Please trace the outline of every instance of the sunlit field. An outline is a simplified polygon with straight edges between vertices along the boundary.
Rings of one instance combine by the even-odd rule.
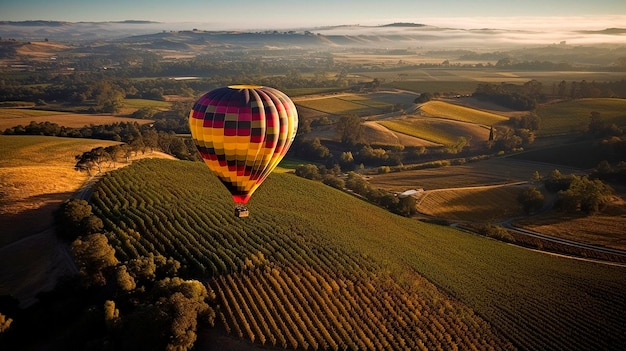
[[[32,122],[40,123],[45,122],[55,123],[61,126],[76,128],[92,125],[109,124],[124,122],[136,122],[140,124],[145,124],[152,123],[152,120],[121,117],[117,117],[112,115],[90,114],[70,113],[53,111],[49,111],[26,109],[0,108],[0,132],[19,125],[26,126]]]

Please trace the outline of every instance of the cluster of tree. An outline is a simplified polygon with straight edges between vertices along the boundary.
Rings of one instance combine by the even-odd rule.
[[[533,143],[535,139],[535,135],[532,129],[520,128],[496,128],[492,126],[491,129],[488,144],[489,148],[496,151],[513,151],[518,150]]]
[[[618,126],[614,123],[611,123],[602,118],[600,113],[596,111],[592,111],[590,114],[590,121],[587,128],[587,133],[591,136],[596,138],[615,137],[619,137],[623,135],[624,131]]]
[[[486,224],[478,224],[475,228],[478,233],[487,237],[506,242],[513,243],[515,242],[515,240],[508,230],[501,226],[488,223]]]
[[[329,145],[333,145],[334,152],[318,138],[306,138],[311,129],[310,126],[324,126],[333,124],[326,116],[309,122],[304,120],[300,125],[297,136],[292,148],[292,154],[313,161],[326,161],[327,165],[339,164],[344,171],[354,170],[357,165],[376,167],[385,165],[393,166],[402,164],[404,147],[400,145],[387,149],[372,146],[363,139],[363,132],[362,119],[354,115],[340,117],[334,124],[339,142],[328,142]],[[424,148],[421,154],[425,152]]]
[[[626,161],[620,161],[615,165],[611,165],[607,160],[603,160],[597,165],[591,173],[590,178],[594,179],[598,179],[607,182],[613,182],[622,184],[626,184]]]
[[[578,176],[573,174],[567,175],[563,175],[559,170],[554,170],[544,180],[544,184],[547,190],[553,192],[557,193],[558,197],[556,207],[568,212],[582,212],[588,214],[600,212],[610,200],[613,193],[613,189],[599,179],[593,179],[588,176]]]
[[[303,164],[296,167],[295,174],[301,177],[314,180],[320,180],[325,184],[341,190],[348,190],[366,199],[370,202],[402,216],[410,216],[416,213],[415,200],[413,197],[399,197],[395,194],[385,190],[372,188],[368,182],[358,173],[351,171],[345,175],[341,171],[339,165],[335,165],[333,168],[329,169],[322,165]]]
[[[526,214],[531,214],[539,210],[544,206],[545,198],[543,194],[538,188],[533,186],[522,189],[519,193],[517,199]]]
[[[197,280],[186,280],[177,276],[181,264],[171,258],[151,254],[120,262],[115,255],[115,249],[108,243],[108,235],[84,224],[92,217],[91,208],[85,200],[73,199],[64,203],[58,215],[60,227],[65,228],[63,238],[71,241],[71,252],[79,271],[77,276],[62,283],[47,297],[43,296],[38,304],[31,308],[38,311],[16,315],[17,321],[5,336],[8,343],[29,349],[32,340],[44,338],[52,349],[135,350],[139,349],[162,350],[190,350],[197,339],[196,331],[199,322],[213,325],[215,317],[214,309],[209,305],[216,297],[213,291]],[[10,327],[10,319],[3,319],[0,327]],[[53,311],[64,311],[60,315]]]
[[[568,84],[565,80],[552,84],[552,95],[563,99],[570,98],[574,99],[583,98],[617,97],[622,98],[626,97],[626,78],[618,81],[596,82],[597,81],[588,82],[585,80],[577,81],[573,81]]]
[[[495,84],[489,83],[484,83],[478,84],[473,96],[480,99],[490,101],[509,108],[517,110],[534,110],[539,102],[545,101],[546,97],[542,90],[542,84],[534,79],[521,85],[506,83]]]

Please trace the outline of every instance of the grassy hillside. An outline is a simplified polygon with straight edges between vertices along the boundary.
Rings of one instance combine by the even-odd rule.
[[[477,142],[488,139],[489,129],[470,123],[466,123],[439,118],[417,117],[413,117],[409,116],[391,120],[376,121],[378,123],[395,132],[405,134],[417,138],[426,140],[430,142],[447,146],[455,145],[460,137],[464,137],[468,140],[473,140]]]
[[[232,213],[233,204],[223,187],[201,164],[176,161],[150,160],[110,173],[99,183],[92,199],[96,212],[104,219],[119,258],[124,260],[156,251],[173,256],[183,262],[189,275],[205,277],[216,291],[221,305],[219,316],[228,331],[259,342],[275,342],[277,346],[334,348],[339,347],[387,349],[409,348],[486,349],[609,349],[626,345],[622,327],[626,322],[626,269],[550,256],[483,238],[393,215],[337,190],[287,174],[272,174],[249,203],[251,217],[237,220]]]
[[[41,213],[27,212],[36,209],[46,207],[52,203],[57,204],[68,197],[80,187],[88,178],[87,174],[76,172],[73,168],[75,163],[74,156],[98,146],[106,146],[116,144],[116,142],[88,139],[62,138],[43,136],[8,136],[0,135],[0,186],[2,195],[0,199],[0,224],[4,224],[3,232],[0,236],[0,246],[19,239],[25,235],[30,234],[43,230],[51,224],[52,209]],[[30,214],[30,217],[20,217],[21,226],[9,225],[15,220],[13,216],[19,214]]]
[[[422,104],[419,109],[425,115],[443,118],[489,126],[508,120],[507,117],[489,112],[457,105],[441,101],[429,101],[429,102]]]
[[[591,112],[595,111],[600,113],[600,117],[611,123],[615,123],[619,126],[626,126],[626,99],[595,98],[597,99],[581,99],[550,104],[538,108],[537,113],[541,118],[541,127],[537,135],[547,135],[585,131],[590,121],[590,116]]]

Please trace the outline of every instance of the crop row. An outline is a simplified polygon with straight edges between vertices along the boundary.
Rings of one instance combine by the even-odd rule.
[[[277,268],[255,269],[213,278],[210,284],[218,293],[227,330],[235,330],[238,335],[264,344],[268,341],[272,346],[289,347],[301,349],[365,349],[369,350],[468,349],[474,348],[488,350],[501,349],[503,345],[487,343],[484,337],[490,334],[488,327],[471,319],[465,320],[452,304],[426,299],[403,289],[390,281],[375,285],[370,281],[335,280],[330,276],[310,267],[293,265]]]
[[[200,165],[187,162],[144,161],[108,174],[98,183],[91,200],[95,213],[103,219],[109,239],[121,261],[152,253],[175,258],[183,264],[180,274],[208,281],[217,294],[219,303],[218,319],[228,331],[258,343],[302,349],[510,349],[514,346],[530,350],[553,349],[609,349],[623,340],[620,312],[626,310],[621,293],[621,283],[608,272],[596,279],[602,284],[592,285],[576,277],[583,272],[559,273],[526,260],[526,251],[515,251],[520,263],[514,267],[502,259],[506,272],[496,269],[491,256],[500,257],[489,242],[476,242],[458,234],[423,235],[424,225],[405,236],[401,227],[389,222],[379,222],[390,227],[386,234],[374,217],[364,225],[356,226],[346,219],[369,215],[370,207],[351,202],[343,206],[341,195],[329,199],[325,191],[296,178],[279,177],[280,182],[270,181],[258,194],[264,203],[251,201],[252,216],[242,220],[232,215],[232,201],[219,182],[200,171]],[[392,265],[382,265],[397,258],[380,259],[376,252],[391,249],[405,261],[429,273],[428,277],[465,302],[471,303],[482,316],[489,316],[489,324],[464,305],[450,300],[427,281],[411,271],[400,283],[391,278]],[[518,273],[521,263],[532,269],[533,276]],[[575,310],[569,300],[556,300],[553,296],[569,296],[577,301]],[[474,269],[485,273],[479,274],[459,265],[468,261]],[[455,289],[449,282],[462,283],[462,289]],[[406,246],[407,255],[394,241]],[[347,239],[340,236],[351,231],[353,235]],[[533,278],[544,274],[545,280]],[[311,186],[317,195],[310,196]],[[468,255],[463,252],[484,253]]]

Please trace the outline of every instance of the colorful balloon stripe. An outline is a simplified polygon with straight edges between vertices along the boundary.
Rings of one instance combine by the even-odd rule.
[[[286,153],[295,138],[298,124],[297,110],[291,99],[278,90],[268,87],[245,85],[238,85],[219,88],[206,93],[196,101],[189,115],[189,120],[192,137],[205,163],[231,193],[235,202],[239,204],[245,204],[256,189],[278,164]]]

